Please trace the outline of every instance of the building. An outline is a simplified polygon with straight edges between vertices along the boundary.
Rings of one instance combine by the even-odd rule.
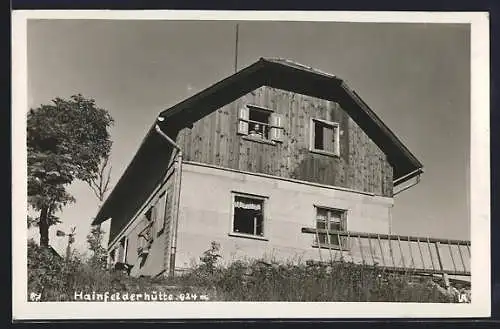
[[[327,243],[325,235],[312,236],[301,232],[302,227],[381,233],[389,233],[394,192],[422,174],[422,165],[358,95],[340,78],[288,60],[262,58],[253,64],[162,112],[147,134],[132,161],[99,211],[93,225],[111,220],[109,243],[110,262],[131,264],[131,275],[157,276],[190,267],[214,241],[219,242],[224,263],[237,259],[260,257],[295,260],[317,259],[318,239],[321,245]],[[333,248],[343,248],[343,239],[328,241]]]

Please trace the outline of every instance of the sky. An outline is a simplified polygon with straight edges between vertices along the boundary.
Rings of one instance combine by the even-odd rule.
[[[250,65],[261,57],[277,57],[286,58],[336,75],[348,83],[424,165],[424,173],[419,184],[395,196],[391,233],[459,239],[470,239],[468,180],[470,132],[470,27],[464,24],[436,24],[301,22],[260,22],[240,21],[239,26],[238,69]],[[111,133],[113,144],[111,156],[112,173],[111,184],[112,188],[132,159],[146,133],[160,112],[234,72],[236,22],[226,21],[51,20],[29,20],[28,26],[28,104],[31,109],[49,103],[56,97],[68,98],[77,92],[96,100],[97,105],[108,110],[115,120]],[[76,248],[83,253],[87,248],[85,238],[99,206],[97,199],[83,182],[75,182],[68,189],[77,201],[64,208],[59,215],[64,222],[50,229],[50,243],[57,250],[63,253],[67,240],[55,236],[56,229],[67,231],[76,226]],[[31,230],[30,236],[37,236],[36,230]]]

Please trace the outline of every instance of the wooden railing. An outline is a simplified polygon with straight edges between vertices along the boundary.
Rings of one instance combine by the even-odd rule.
[[[314,247],[318,248],[320,261],[332,261],[347,260],[368,265],[376,265],[392,271],[409,272],[427,274],[441,274],[447,285],[449,286],[448,275],[461,276],[471,276],[470,268],[471,246],[470,241],[411,236],[343,231],[337,231],[304,227],[302,233],[314,234],[316,238]],[[326,239],[327,243],[316,243]],[[328,242],[332,241],[341,242],[334,244]]]

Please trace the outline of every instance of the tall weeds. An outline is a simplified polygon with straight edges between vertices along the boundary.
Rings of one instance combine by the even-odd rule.
[[[365,266],[346,262],[339,262],[328,264],[309,264],[289,262],[267,262],[260,260],[236,261],[227,266],[216,265],[220,257],[218,244],[214,243],[200,258],[200,262],[185,273],[174,278],[151,279],[147,278],[132,278],[120,273],[114,273],[94,267],[75,256],[69,261],[65,261],[40,248],[34,243],[28,243],[28,293],[33,292],[40,293],[43,301],[72,301],[74,292],[83,291],[88,293],[119,292],[142,293],[154,290],[158,292],[172,290],[185,293],[205,293],[211,300],[228,301],[276,301],[373,302],[454,302],[452,298],[442,294],[429,279],[418,280],[411,276],[385,272],[382,268]]]

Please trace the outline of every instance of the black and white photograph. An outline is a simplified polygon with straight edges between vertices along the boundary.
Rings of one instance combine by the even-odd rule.
[[[488,16],[484,13],[268,12],[162,11],[13,11],[13,319],[185,318],[356,317],[441,317],[488,316],[490,311],[489,79]]]

